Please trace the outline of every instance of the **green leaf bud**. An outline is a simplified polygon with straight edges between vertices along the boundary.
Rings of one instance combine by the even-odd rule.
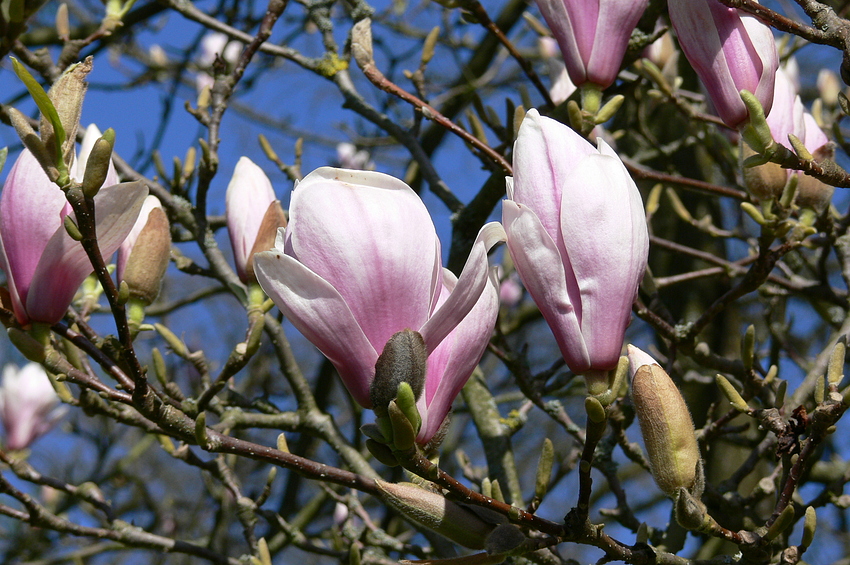
[[[548,490],[554,459],[554,450],[552,441],[548,438],[545,438],[543,443],[536,473],[535,492],[535,497],[542,500]]]
[[[718,374],[716,377],[716,383],[735,409],[743,413],[747,413],[751,410],[747,403],[727,378]]]
[[[108,141],[111,137],[114,141],[114,134],[108,137],[104,134],[101,138],[96,141],[89,155],[86,165],[82,186],[85,195],[93,198],[103,185],[107,177],[112,156],[113,146],[113,142]]]
[[[806,508],[803,531],[801,543],[801,548],[808,548],[811,544],[813,540],[817,523],[817,516],[814,507],[810,506]]]
[[[836,344],[832,352],[828,368],[827,377],[830,385],[834,385],[837,386],[843,380],[844,374],[843,367],[844,369],[845,356],[846,348],[844,343],[840,341],[836,343]]]

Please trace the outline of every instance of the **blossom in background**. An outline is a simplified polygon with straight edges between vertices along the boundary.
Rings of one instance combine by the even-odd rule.
[[[143,301],[146,305],[152,303],[159,293],[161,282],[169,262],[171,242],[169,222],[158,198],[150,194],[145,200],[135,224],[119,248],[116,263],[116,278],[118,282],[125,281],[129,287],[130,295]]]
[[[379,355],[392,336],[408,328],[420,334],[427,350],[427,378],[417,403],[423,422],[416,441],[426,444],[441,427],[454,399],[483,354],[494,326],[499,307],[496,277],[488,268],[487,251],[505,235],[498,222],[486,225],[480,232],[459,280],[441,266],[439,240],[427,209],[412,189],[398,179],[381,173],[320,168],[306,176],[293,190],[289,226],[279,232],[275,250],[256,254],[254,265],[259,283],[288,319],[334,364],[350,393],[363,407],[371,407],[370,391]]]
[[[338,166],[345,169],[360,170],[375,170],[375,164],[371,157],[369,152],[364,149],[358,150],[354,144],[343,142],[336,145],[337,159]]]
[[[232,40],[225,34],[218,32],[214,32],[206,35],[202,38],[200,45],[200,53],[198,59],[198,66],[201,70],[196,74],[196,88],[199,93],[203,91],[206,87],[212,88],[214,82],[214,78],[209,71],[215,61],[217,55],[225,62],[231,65],[236,63],[243,49],[243,44],[238,41]]]
[[[47,176],[35,158],[28,150],[23,150],[10,171],[0,195],[0,267],[5,272],[16,320],[23,325],[33,322],[56,323],[63,317],[78,287],[93,270],[82,245],[69,236],[63,224],[65,217],[73,214],[64,194]],[[104,257],[112,256],[134,224],[148,190],[140,183],[118,183],[114,170],[109,171],[104,186],[95,197],[98,242]],[[80,156],[71,175],[82,180],[88,154],[101,133],[92,126],[86,131]]]
[[[43,368],[35,363],[29,363],[19,369],[11,364],[4,367],[2,381],[0,385],[0,415],[5,431],[5,449],[16,450],[25,448],[52,428],[66,411],[65,407],[60,405],[60,400]]]
[[[559,45],[572,82],[578,86],[590,82],[604,89],[611,85],[617,77],[631,34],[648,4],[648,0],[537,0],[537,5]]]
[[[550,82],[549,94],[552,101],[555,105],[559,105],[568,99],[575,91],[577,87],[571,81],[562,57],[561,58],[557,41],[549,37],[540,37],[538,44],[541,55],[547,63]]]
[[[278,228],[286,226],[286,217],[275,194],[270,181],[261,168],[246,157],[241,157],[235,168],[226,192],[226,219],[237,272],[241,280],[246,283],[255,279],[253,265],[253,258],[255,253],[272,249]]]
[[[701,79],[720,118],[730,127],[737,128],[747,120],[748,112],[740,96],[740,90],[746,90],[753,93],[764,109],[766,115],[770,112],[774,90],[774,77],[779,61],[777,51],[771,29],[756,18],[734,8],[730,8],[715,0],[668,0],[669,16],[684,54]]]
[[[552,330],[567,364],[576,373],[610,370],[617,364],[635,296],[647,263],[649,243],[642,200],[636,186],[615,152],[601,139],[598,150],[570,128],[531,109],[523,121],[515,143],[513,161],[514,177],[508,180],[508,200],[503,202],[503,222],[507,235],[507,244],[517,272]]]

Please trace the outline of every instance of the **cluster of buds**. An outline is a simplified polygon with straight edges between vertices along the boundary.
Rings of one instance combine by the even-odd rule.
[[[794,149],[801,144],[818,161],[834,158],[834,148],[811,114],[805,109],[798,93],[798,87],[785,69],[781,68],[776,73],[773,106],[766,119],[773,140],[789,149]],[[820,211],[829,205],[834,188],[813,177],[807,176],[800,172],[782,168],[777,164],[769,162],[763,164],[744,168],[744,178],[748,189],[758,200],[767,201],[781,197],[789,182],[796,183],[796,204]],[[745,143],[742,156],[746,158],[756,153]]]

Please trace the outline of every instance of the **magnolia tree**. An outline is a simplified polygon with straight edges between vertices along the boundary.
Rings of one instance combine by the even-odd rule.
[[[229,2],[160,0],[55,3],[0,1],[4,137],[9,155],[0,201],[0,318],[7,331],[0,410],[4,431],[0,452],[0,550],[6,563],[207,563],[237,565],[303,562],[476,564],[515,563],[748,564],[845,563],[850,550],[850,446],[842,418],[850,397],[843,375],[850,320],[850,216],[843,121],[850,108],[838,77],[850,82],[850,23],[839,10],[813,0],[762,6],[754,0],[514,0]]]

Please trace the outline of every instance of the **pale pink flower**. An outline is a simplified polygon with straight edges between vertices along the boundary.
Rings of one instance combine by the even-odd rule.
[[[648,237],[642,200],[636,186],[616,153],[600,138],[598,150],[570,128],[531,109],[522,123],[514,149],[514,177],[508,180],[508,200],[503,202],[503,219],[509,248],[516,270],[553,332],[565,360],[574,373],[612,369],[618,361],[633,302],[647,263]]]

